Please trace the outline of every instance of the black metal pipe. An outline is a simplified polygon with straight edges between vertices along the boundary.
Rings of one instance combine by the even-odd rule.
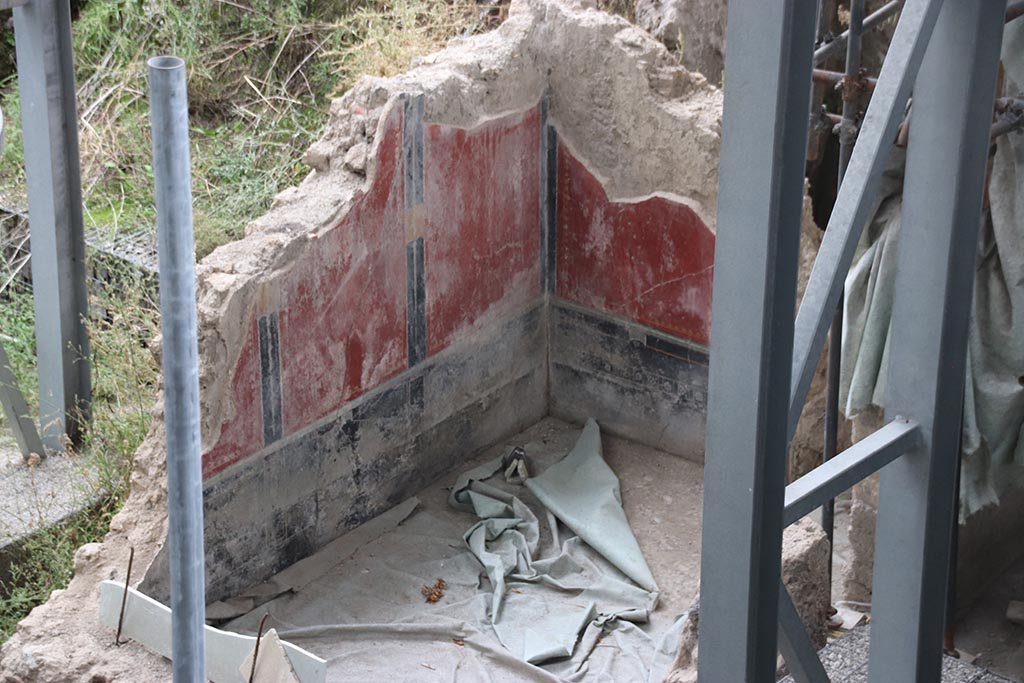
[[[960,491],[962,472],[963,420],[961,415],[960,436],[960,448],[957,455],[957,466],[955,484],[955,500],[953,521],[951,526],[950,543],[950,563],[947,580],[945,626],[943,648],[946,654],[954,655],[956,651],[955,641],[956,629],[957,577],[959,529],[959,522],[961,502]]]

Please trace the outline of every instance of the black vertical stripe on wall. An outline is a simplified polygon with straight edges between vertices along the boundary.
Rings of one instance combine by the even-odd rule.
[[[427,354],[426,337],[427,332],[425,278],[424,267],[425,263],[424,244],[424,238],[420,237],[407,243],[407,339],[409,366],[412,367],[425,359]]]
[[[404,183],[405,205],[407,209],[423,204],[424,192],[424,96],[420,95],[405,95],[403,129]]]
[[[543,292],[553,294],[555,290],[557,233],[557,150],[558,144],[557,133],[549,118],[550,102],[549,95],[545,94],[541,101],[540,182],[540,215],[541,237],[541,288]]]
[[[274,312],[268,315],[260,316],[258,322],[262,401],[263,433],[265,446],[282,438],[283,431],[279,329],[278,313]]]

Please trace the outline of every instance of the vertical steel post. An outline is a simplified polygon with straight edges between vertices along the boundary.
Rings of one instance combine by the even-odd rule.
[[[910,132],[890,344],[886,404],[888,418],[901,415],[921,424],[922,444],[882,470],[878,510],[869,680],[873,683],[935,683],[939,682],[950,540],[969,316],[972,298],[974,267],[1006,0],[947,0],[943,5],[916,82],[913,121]]]
[[[860,83],[862,37],[867,0],[851,0],[843,94],[843,105],[839,136],[840,152],[837,187],[841,188],[856,140],[856,118],[862,93],[855,83]],[[830,331],[827,373],[826,407],[823,461],[827,462],[837,454],[838,431],[840,417],[839,404],[839,390],[841,363],[844,297],[841,292]],[[834,499],[830,499],[822,509],[822,524],[827,535],[830,548],[834,546]],[[828,565],[828,576],[831,583],[833,573],[833,554],[830,550]]]
[[[14,18],[29,210],[39,381],[41,427],[45,446],[59,450],[65,446],[65,436],[77,438],[88,417],[91,394],[89,347],[86,325],[88,306],[85,270],[85,257],[70,10],[69,3],[58,0],[36,0],[14,9]]]
[[[816,0],[788,0],[770,3],[759,0],[733,0],[729,6],[728,43],[744,49],[729,51],[726,60],[725,99],[714,284],[703,525],[699,675],[703,682],[762,683],[775,680],[781,547],[787,443],[787,423],[803,182],[811,86],[811,67],[817,10]]]
[[[187,96],[185,63],[180,58],[164,56],[148,60],[157,220],[166,430],[169,521],[168,541],[170,565],[172,622],[172,663],[175,683],[200,683],[205,681],[204,623],[205,615],[205,584],[203,542],[203,499],[201,464],[196,300]]]

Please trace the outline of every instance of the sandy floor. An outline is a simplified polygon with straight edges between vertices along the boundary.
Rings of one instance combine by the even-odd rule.
[[[623,507],[660,590],[658,613],[663,616],[681,614],[691,606],[699,591],[700,541],[703,467],[694,462],[621,439],[602,434],[602,442],[605,459],[620,479]],[[465,523],[465,516],[451,509],[447,501],[449,489],[459,473],[501,455],[511,446],[523,446],[530,457],[546,462],[557,460],[572,448],[580,434],[581,426],[546,417],[523,432],[492,446],[477,457],[435,481],[416,494],[421,508],[438,519],[456,525]],[[231,626],[244,628],[249,625],[244,619]],[[542,546],[546,539],[547,529],[542,525]]]
[[[1024,681],[1024,626],[1014,624],[1004,619],[1008,602],[1012,600],[1024,601],[1024,557],[1015,563],[1007,572],[990,586],[958,623],[956,644],[959,649],[978,656],[976,663],[995,672],[1019,681]]]

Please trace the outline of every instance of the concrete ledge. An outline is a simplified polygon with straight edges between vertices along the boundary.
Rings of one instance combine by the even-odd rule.
[[[103,497],[87,457],[77,458],[58,454],[45,459],[32,466],[26,464],[17,448],[0,445],[0,582],[11,581],[11,568],[21,551],[33,536],[91,513]]]

